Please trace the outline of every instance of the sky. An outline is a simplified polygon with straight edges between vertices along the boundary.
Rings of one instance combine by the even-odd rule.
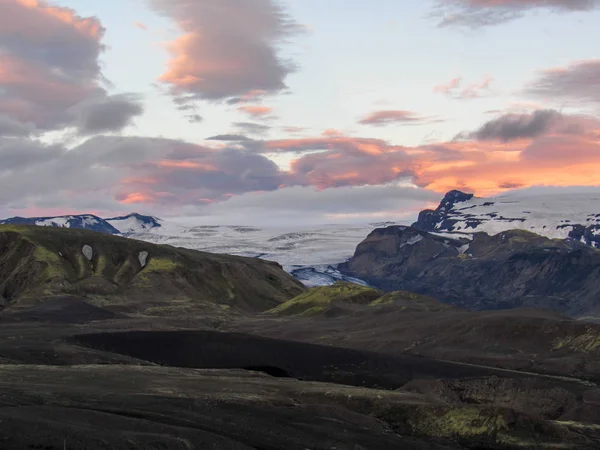
[[[245,223],[325,223],[404,219],[437,204],[446,191],[458,189],[484,197],[533,186],[600,186],[600,30],[600,0],[178,0],[0,0],[0,217],[89,213],[107,216],[135,211],[162,217]]]

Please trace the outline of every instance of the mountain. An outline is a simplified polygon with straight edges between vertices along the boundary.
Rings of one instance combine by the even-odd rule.
[[[110,218],[104,220],[116,229],[117,229],[120,234],[139,233],[161,227],[161,220],[155,217],[143,215],[136,213],[132,213],[128,215]]]
[[[338,267],[341,273],[364,280],[373,286],[386,290],[406,290],[433,296],[447,303],[478,310],[523,307],[538,307],[556,310],[577,317],[591,316],[600,317],[600,250],[573,240],[551,239],[523,230],[505,231],[491,236],[482,232],[453,238],[423,231],[412,227],[393,226],[374,230],[356,249],[353,257]]]
[[[552,238],[567,238],[583,242],[600,248],[600,191],[596,188],[532,188],[512,191],[494,197],[482,198],[456,190],[448,192],[435,210],[424,210],[419,214],[418,219],[412,226],[428,232],[455,232],[466,233],[485,232],[492,235],[511,229],[522,229]]]
[[[114,227],[107,221],[94,215],[85,214],[83,215],[75,215],[48,217],[36,217],[30,218],[16,217],[0,220],[0,225],[29,225],[53,227],[65,228],[84,229],[97,232],[111,234],[120,234],[119,230]]]
[[[109,306],[115,311],[144,312],[150,315],[199,310],[212,312],[248,310],[264,311],[304,291],[302,284],[282,270],[277,263],[254,258],[212,254],[143,242],[116,236],[75,229],[13,225],[0,225],[0,295],[6,307],[17,308],[34,305],[43,297],[62,295],[74,295],[85,298],[89,303],[105,307]]]

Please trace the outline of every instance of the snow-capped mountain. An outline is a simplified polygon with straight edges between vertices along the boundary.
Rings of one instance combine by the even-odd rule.
[[[128,215],[104,219],[120,233],[120,234],[141,233],[152,229],[161,227],[161,220],[155,217],[143,215],[136,213],[132,213]]]
[[[83,229],[110,234],[120,234],[119,230],[103,219],[94,215],[87,214],[85,215],[74,215],[50,217],[35,217],[31,218],[15,217],[3,220],[0,220],[0,224],[27,225],[48,226],[53,227],[72,228]]]
[[[451,191],[447,193],[436,210],[423,210],[413,226],[425,231],[444,233],[466,233],[483,232],[492,235],[512,229],[521,229],[552,238],[577,240],[600,248],[600,188],[533,188],[511,191],[495,197],[481,198],[459,191]]]

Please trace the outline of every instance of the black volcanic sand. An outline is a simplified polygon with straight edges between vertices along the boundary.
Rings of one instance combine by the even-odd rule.
[[[427,358],[377,353],[224,332],[173,330],[176,325],[160,318],[123,318],[79,324],[25,322],[0,324],[0,449],[44,448],[57,449],[68,448],[105,449],[134,448],[295,449],[459,449],[556,448],[593,449],[600,445],[596,430],[600,392],[594,387],[581,382],[446,362]],[[118,331],[153,327],[159,330]]]

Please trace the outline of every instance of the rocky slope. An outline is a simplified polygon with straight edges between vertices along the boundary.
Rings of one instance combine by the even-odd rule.
[[[0,229],[0,295],[5,306],[13,309],[36,304],[40,298],[65,294],[81,296],[94,304],[111,307],[116,311],[130,311],[161,314],[190,312],[195,310],[216,311],[240,310],[259,311],[269,309],[303,291],[304,287],[275,263],[254,258],[218,255],[159,245],[83,230],[56,228],[2,225]]]
[[[420,213],[417,221],[411,226],[425,231],[446,233],[451,232],[468,233],[485,232],[491,235],[512,229],[521,229],[552,238],[572,239],[600,248],[600,190],[596,188],[557,188],[534,188],[511,191],[491,198],[479,198],[474,195],[455,190],[447,193],[435,210],[425,210]]]
[[[552,311],[522,308],[491,311],[470,311],[440,302],[434,298],[405,291],[396,291],[385,294],[375,289],[344,283],[339,283],[333,286],[314,288],[266,312],[264,317],[247,320],[231,329],[273,337],[367,350],[399,355],[408,354],[461,362],[476,365],[561,376],[574,376],[600,382],[600,325],[572,319]]]
[[[339,270],[348,275],[360,278],[383,290],[406,290],[433,296],[445,302],[471,309],[499,309],[519,307],[541,307],[580,317],[600,315],[600,250],[575,241],[550,239],[522,230],[505,231],[493,236],[482,233],[456,239],[437,235],[410,227],[393,226],[374,230],[357,248],[353,257],[339,266]]]

